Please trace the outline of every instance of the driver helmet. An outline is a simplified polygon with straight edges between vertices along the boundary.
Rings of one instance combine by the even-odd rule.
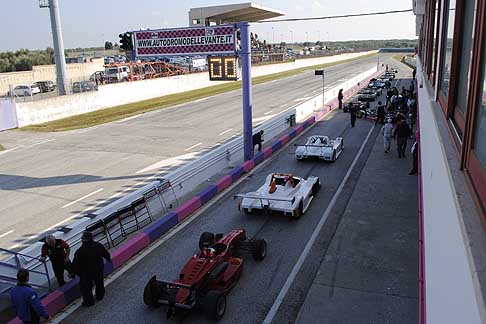
[[[216,250],[213,248],[208,248],[208,256],[210,257],[214,257],[216,253]]]

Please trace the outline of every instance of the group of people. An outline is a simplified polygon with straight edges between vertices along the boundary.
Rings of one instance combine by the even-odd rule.
[[[69,278],[79,277],[79,284],[83,300],[83,305],[88,307],[94,305],[95,301],[92,291],[94,284],[96,299],[101,301],[105,295],[104,280],[104,260],[111,263],[111,257],[109,253],[103,245],[94,241],[91,231],[84,231],[81,236],[82,246],[76,251],[72,263],[70,260],[70,246],[63,240],[57,239],[52,235],[47,236],[41,251],[41,261],[45,262],[48,257],[51,262],[52,268],[59,286],[65,285],[65,272],[68,273]],[[17,315],[24,323],[35,324],[40,323],[40,318],[49,319],[49,314],[41,302],[36,292],[29,284],[29,271],[26,269],[20,269],[17,274],[17,285],[12,289],[10,294],[12,303],[16,311]]]

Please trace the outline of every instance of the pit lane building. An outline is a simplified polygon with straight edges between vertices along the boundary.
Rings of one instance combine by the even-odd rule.
[[[486,0],[413,0],[413,7],[416,18],[416,30],[419,41],[417,60],[417,78],[420,121],[422,190],[421,210],[423,217],[422,227],[420,269],[421,273],[420,306],[420,323],[486,323],[485,299],[486,293],[486,115]]]
[[[240,4],[235,4],[227,5],[192,8],[189,11],[189,26],[208,26],[217,25],[240,22],[242,21],[253,22],[283,16],[284,12],[268,8],[252,3],[242,3]]]

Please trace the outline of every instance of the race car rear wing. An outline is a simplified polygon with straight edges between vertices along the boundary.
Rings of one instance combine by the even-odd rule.
[[[323,148],[324,147],[333,147],[333,144],[316,145],[310,144],[295,144],[293,145],[299,147],[297,146],[310,147],[319,147]]]
[[[294,203],[295,199],[295,197],[292,198],[276,197],[261,196],[249,194],[235,194],[234,197],[234,199],[239,198],[245,198],[254,199],[262,201],[262,200],[275,201],[281,201]]]

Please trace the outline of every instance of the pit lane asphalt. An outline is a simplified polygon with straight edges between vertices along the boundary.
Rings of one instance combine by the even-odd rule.
[[[249,257],[245,258],[245,266],[242,277],[233,290],[229,293],[226,313],[220,323],[261,323],[272,305],[330,200],[349,168],[372,125],[369,121],[358,120],[355,128],[350,127],[349,115],[334,110],[324,121],[320,122],[294,142],[301,143],[310,135],[317,134],[327,135],[331,137],[343,136],[345,148],[337,163],[326,163],[319,161],[296,161],[294,154],[294,146],[290,145],[275,155],[269,163],[258,169],[234,188],[222,196],[214,205],[196,218],[184,228],[145,257],[122,276],[111,283],[107,288],[105,299],[91,308],[79,308],[61,323],[145,323],[210,323],[200,311],[187,312],[171,320],[166,320],[166,307],[150,309],[142,302],[142,293],[148,279],[155,274],[161,279],[174,280],[187,260],[197,251],[197,244],[200,232],[207,231],[224,233],[235,228],[245,228],[249,235],[264,238],[268,245],[268,254],[265,260],[258,262]],[[265,177],[272,172],[288,172],[304,177],[315,175],[321,179],[322,187],[306,214],[297,220],[279,215],[246,215],[237,211],[238,201],[232,198],[235,193],[253,191],[263,184]],[[357,164],[362,169],[377,133],[375,129]],[[351,175],[350,181],[359,176],[359,169]],[[351,195],[350,191],[342,194]]]
[[[78,215],[105,205],[114,199],[114,195],[121,195],[148,182],[147,178],[161,171],[160,175],[170,170],[170,166],[137,173],[141,170],[160,161],[189,153],[195,153],[195,158],[206,150],[227,140],[241,131],[241,91],[237,90],[197,101],[136,116],[132,118],[107,124],[92,128],[68,132],[46,133],[27,132],[15,130],[0,132],[0,141],[8,149],[18,147],[14,150],[0,153],[0,247],[19,250],[46,234],[45,230],[61,222],[66,225],[75,220]],[[255,123],[259,123],[298,103],[321,92],[322,83],[319,77],[314,76],[314,71],[307,71],[298,75],[253,86],[253,115]],[[380,61],[395,65],[389,53],[336,65],[326,69],[326,87],[331,87],[376,65],[379,56]],[[194,149],[185,151],[199,142],[203,143]]]

